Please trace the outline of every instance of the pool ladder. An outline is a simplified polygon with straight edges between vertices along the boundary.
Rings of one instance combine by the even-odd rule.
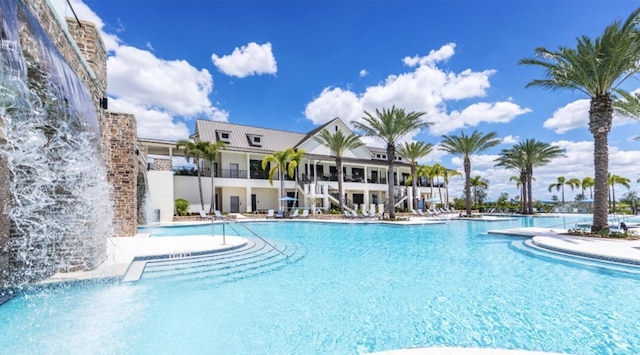
[[[255,237],[260,239],[267,245],[282,255],[286,257],[288,256],[285,253],[274,245],[243,224],[236,221],[234,224],[241,226],[248,231]],[[226,238],[226,225],[231,223],[228,220],[222,219],[218,217],[211,220],[212,228],[212,235],[214,235],[213,230],[214,232],[214,224],[215,220],[222,221],[222,225],[223,233],[222,232],[223,240],[223,244],[225,244]],[[236,229],[229,225],[229,226],[236,234],[240,234]]]

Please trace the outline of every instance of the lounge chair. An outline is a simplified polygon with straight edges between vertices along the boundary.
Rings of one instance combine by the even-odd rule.
[[[278,210],[277,214],[274,216],[277,218],[284,218],[284,214],[283,210]]]
[[[299,211],[296,207],[296,209],[294,209],[293,213],[288,217],[290,218],[298,218],[299,216]]]
[[[199,212],[201,220],[211,220],[212,218],[206,214],[204,210],[200,210]]]
[[[304,209],[301,216],[300,214],[300,218],[308,218],[309,216],[309,210],[305,209],[305,211]]]
[[[214,209],[215,219],[219,220],[223,220],[225,219],[221,214],[219,210],[215,210]]]
[[[380,218],[380,216],[376,214],[377,213],[373,210],[370,210],[369,212],[369,216],[373,218]]]
[[[344,210],[344,212],[345,218],[350,219],[352,218],[352,216],[348,210]]]
[[[266,217],[267,219],[272,218],[276,217],[274,215],[274,211],[273,209],[269,209]]]
[[[429,216],[424,214],[421,210],[417,210],[417,213],[422,217],[429,217]]]

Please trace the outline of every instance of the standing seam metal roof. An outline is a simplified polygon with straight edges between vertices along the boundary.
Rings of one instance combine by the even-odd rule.
[[[196,120],[196,134],[198,134],[200,140],[212,142],[218,141],[215,131],[224,131],[230,133],[230,143],[227,143],[228,148],[247,151],[268,152],[282,151],[297,145],[300,141],[306,137],[307,134],[244,125],[234,124],[224,122],[204,120]],[[251,135],[262,136],[261,140],[262,146],[250,145],[247,135]]]

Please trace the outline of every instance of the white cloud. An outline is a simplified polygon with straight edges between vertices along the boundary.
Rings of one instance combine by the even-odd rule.
[[[108,72],[108,94],[114,96],[125,99],[140,105],[160,107],[171,113],[182,116],[192,116],[198,114],[203,114],[209,118],[216,110],[212,107],[208,96],[213,88],[213,81],[209,72],[205,69],[198,70],[187,62],[183,60],[165,60],[157,57],[148,51],[129,46],[119,46],[113,56],[109,57],[107,62]]]
[[[558,134],[563,134],[574,129],[588,129],[589,125],[589,119],[590,99],[580,99],[569,103],[555,111],[552,116],[544,122],[543,127],[552,130]],[[637,121],[614,114],[612,122],[612,126],[616,127],[635,122]]]
[[[491,103],[482,102],[471,104],[462,111],[454,111],[447,115],[443,114],[432,117],[429,119],[436,124],[430,127],[430,132],[435,135],[439,135],[446,134],[455,130],[464,128],[477,126],[481,123],[507,123],[514,119],[518,116],[532,111],[527,108],[522,108],[516,104],[506,101]]]
[[[416,56],[412,57],[408,57],[403,58],[403,63],[408,66],[412,67],[417,65],[424,66],[433,66],[435,63],[448,60],[450,58],[455,54],[456,43],[449,43],[436,50],[431,50],[427,56],[422,57]]]
[[[363,69],[361,71],[360,69],[359,75],[361,78],[366,76],[370,73],[367,70]]]
[[[359,99],[356,94],[350,91],[337,88],[325,88],[319,96],[319,97],[307,105],[304,112],[306,117],[311,120],[314,124],[319,125],[327,122],[336,117],[340,117],[348,126],[352,120],[356,120],[362,117],[363,111]]]
[[[109,34],[103,31],[104,23],[98,15],[80,0],[70,0],[71,8],[69,6],[66,0],[49,0],[53,7],[65,24],[64,20],[67,16],[73,18],[75,13],[79,19],[92,22],[101,33],[101,36],[107,50],[110,51],[116,48],[120,42],[119,38],[115,35]]]
[[[170,140],[187,139],[189,136],[189,128],[182,122],[174,122],[171,115],[164,111],[143,106],[124,99],[111,99],[109,102],[110,110],[114,112],[120,112],[132,114],[136,117],[137,127],[137,133],[140,138],[151,138],[165,140]]]
[[[473,71],[468,69],[458,73],[444,71],[434,64],[447,59],[454,54],[455,44],[450,43],[424,57],[404,58],[404,63],[410,66],[417,67],[413,71],[390,75],[380,84],[368,87],[362,94],[341,88],[325,88],[322,93],[306,106],[305,116],[315,124],[321,124],[339,115],[345,122],[361,119],[363,110],[373,112],[377,109],[394,106],[403,108],[407,111],[425,112],[424,121],[437,123],[429,128],[431,135],[445,134],[459,128],[474,126],[482,122],[508,122],[517,116],[529,112],[529,108],[522,108],[510,101],[472,104],[461,112],[455,111],[450,114],[446,113],[446,102],[452,100],[461,100],[486,96],[486,91],[490,88],[489,79],[496,70]]]
[[[260,45],[252,42],[244,46],[235,48],[232,54],[220,57],[214,53],[212,57],[213,64],[221,71],[227,75],[242,78],[248,76],[264,74],[275,74],[277,71],[277,64],[274,56],[272,52],[272,46],[270,42]]]
[[[518,136],[509,135],[502,138],[502,144],[515,144],[519,142],[520,138],[519,136]]]

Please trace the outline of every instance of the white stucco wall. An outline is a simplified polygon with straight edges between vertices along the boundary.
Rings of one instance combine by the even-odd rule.
[[[148,172],[148,176],[149,192],[151,197],[152,209],[160,209],[160,222],[172,222],[174,211],[174,188],[173,171],[156,171],[152,170]]]

